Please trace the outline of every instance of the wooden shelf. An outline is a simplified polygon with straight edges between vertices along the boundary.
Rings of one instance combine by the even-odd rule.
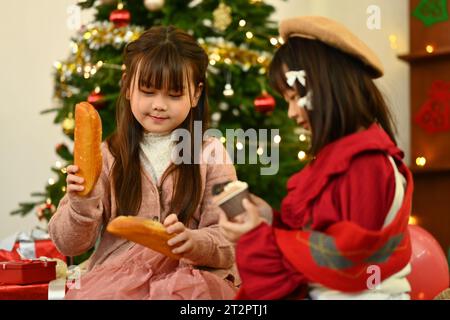
[[[416,62],[423,61],[435,58],[439,58],[448,57],[450,58],[450,47],[443,47],[436,49],[433,53],[429,53],[424,50],[425,51],[416,52],[408,54],[400,55],[398,55],[398,58],[407,62],[413,63]]]
[[[450,168],[420,168],[416,166],[409,168],[411,172],[415,175],[428,174],[443,174],[445,175],[450,174]]]

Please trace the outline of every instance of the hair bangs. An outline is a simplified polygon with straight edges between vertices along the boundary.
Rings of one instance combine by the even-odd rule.
[[[284,69],[283,64],[285,64],[282,60],[281,55],[277,52],[274,56],[271,62],[269,69],[269,80],[271,87],[275,89],[280,95],[284,95],[282,94],[289,89],[288,85],[287,84],[287,79],[284,71],[282,70]]]
[[[141,91],[145,88],[150,88],[160,90],[167,92],[175,92],[183,94],[186,88],[186,81],[188,78],[188,69],[186,65],[186,62],[177,51],[175,47],[169,44],[165,44],[165,45],[157,47],[147,53],[144,53],[138,63],[139,66],[137,76],[139,80],[138,84]]]

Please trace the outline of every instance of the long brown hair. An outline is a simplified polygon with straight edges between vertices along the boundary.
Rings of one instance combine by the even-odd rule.
[[[374,123],[378,123],[386,132],[395,144],[395,126],[392,116],[382,95],[371,78],[370,71],[357,59],[320,41],[298,37],[290,37],[277,51],[271,63],[269,74],[271,85],[281,94],[289,89],[283,66],[291,70],[305,70],[307,75],[307,83],[306,88],[297,83],[296,90],[301,97],[305,96],[310,89],[312,93],[312,101],[313,111],[307,110],[312,130],[312,140],[311,151],[313,155],[317,155],[322,148],[332,142],[347,135],[357,132],[362,127],[367,128]]]
[[[159,90],[185,92],[184,84],[186,80],[190,83],[194,83],[196,88],[203,82],[203,89],[197,105],[191,109],[186,119],[179,127],[186,129],[193,135],[194,121],[203,121],[202,132],[207,126],[208,103],[207,98],[206,70],[208,65],[208,57],[204,50],[198,45],[194,38],[185,32],[172,26],[165,27],[159,26],[148,29],[136,40],[128,44],[124,50],[124,63],[126,67],[126,73],[123,78],[121,90],[116,109],[116,130],[107,140],[111,152],[115,159],[112,171],[112,179],[116,196],[116,204],[119,215],[130,215],[137,214],[141,206],[142,198],[141,164],[140,159],[140,143],[143,137],[143,128],[133,115],[131,109],[130,102],[127,98],[127,90],[131,91],[135,79],[140,80],[137,84],[139,88],[151,86]],[[170,212],[177,213],[180,221],[187,225],[198,206],[201,196],[201,184],[200,167],[194,160],[195,154],[191,151],[191,162],[178,165],[172,164],[162,178],[161,185],[169,175],[174,174],[174,194],[171,200]],[[191,139],[191,150],[194,150],[194,139]],[[192,102],[191,92],[188,93]],[[190,84],[185,87],[190,88]]]

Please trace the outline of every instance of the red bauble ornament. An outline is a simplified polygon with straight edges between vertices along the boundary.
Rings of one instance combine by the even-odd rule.
[[[104,107],[105,106],[104,95],[100,92],[93,91],[89,96],[88,95],[87,101],[91,104],[97,109],[100,109]]]
[[[254,105],[257,112],[266,113],[271,112],[275,109],[276,103],[276,102],[273,96],[264,91],[261,96],[257,97],[254,101]]]
[[[419,111],[415,116],[415,122],[426,131],[431,134],[434,133],[450,131],[450,83],[446,83],[443,81],[435,81],[432,85],[429,91],[429,99],[424,103]]]
[[[131,15],[129,11],[124,9],[117,9],[113,11],[112,11],[110,15],[109,20],[117,27],[123,27],[127,26],[130,22],[131,18]]]

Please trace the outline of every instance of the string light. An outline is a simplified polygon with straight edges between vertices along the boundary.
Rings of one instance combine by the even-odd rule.
[[[389,38],[390,44],[392,49],[398,49],[397,38],[397,36],[393,34],[389,36]]]
[[[50,185],[54,185],[55,184],[55,180],[53,178],[49,178],[48,180],[48,184]]]
[[[232,87],[230,83],[227,83],[225,86],[225,88],[223,92],[224,95],[228,97],[233,96],[234,94],[234,89],[233,91]]]
[[[232,76],[231,72],[228,72],[227,75],[227,79],[225,87],[223,92],[224,96],[225,96],[229,97],[234,95],[234,91],[231,84],[231,76]]]
[[[416,160],[416,162],[417,166],[422,167],[424,167],[426,165],[427,161],[425,157],[418,157]]]
[[[239,150],[243,150],[244,146],[241,142],[239,142],[236,144],[236,148]]]
[[[431,54],[432,53],[436,50],[435,49],[432,45],[427,45],[426,48],[427,53]]]
[[[280,135],[276,135],[274,138],[274,143],[279,144],[281,141],[281,136]]]
[[[414,216],[410,216],[409,219],[409,225],[417,225],[418,223],[418,219]]]
[[[77,53],[79,48],[78,47],[77,43],[76,43],[72,41],[70,44],[71,50],[72,48],[72,53],[75,54]]]
[[[302,161],[306,159],[306,153],[304,151],[300,151],[298,154],[299,161],[300,160]]]
[[[277,38],[273,37],[270,39],[270,43],[274,46],[275,46],[279,43],[278,42]]]
[[[225,137],[221,137],[220,140],[222,144],[226,143],[226,138]]]
[[[92,35],[91,32],[87,31],[89,32],[85,32],[85,35],[84,33],[83,37],[85,40],[89,40],[90,39]]]
[[[62,163],[60,161],[56,161],[55,166],[57,169],[61,169],[62,167]]]
[[[210,56],[211,59],[217,61],[217,62],[220,61],[221,57],[218,53],[212,53]]]
[[[244,27],[246,25],[246,21],[243,19],[242,18],[239,22],[239,26],[242,27]]]
[[[299,136],[299,140],[302,142],[305,142],[307,138],[306,135],[302,134]]]
[[[57,60],[54,64],[54,67],[58,70],[60,70],[62,67],[62,63],[58,61]]]
[[[257,150],[257,154],[261,156],[262,154],[263,156],[264,151],[262,147],[259,147]]]
[[[254,35],[253,34],[251,31],[247,31],[249,32],[246,32],[246,36],[248,39],[252,39]]]

